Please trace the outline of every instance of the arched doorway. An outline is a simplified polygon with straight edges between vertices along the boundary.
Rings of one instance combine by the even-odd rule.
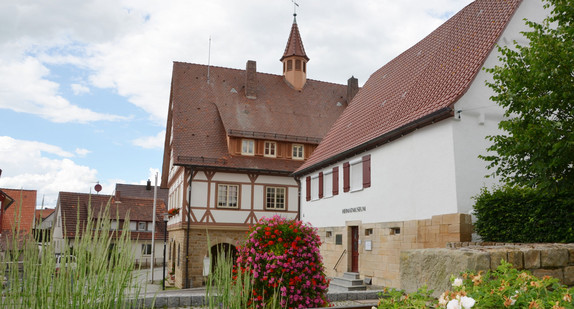
[[[237,251],[236,247],[230,244],[226,243],[221,243],[211,247],[210,251],[211,255],[211,271],[214,272],[217,262],[221,260],[222,257],[226,259],[230,259],[233,264],[237,257]]]

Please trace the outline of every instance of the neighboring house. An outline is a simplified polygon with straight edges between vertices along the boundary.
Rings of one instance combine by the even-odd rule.
[[[152,260],[152,244],[153,230],[152,226],[153,218],[153,199],[128,197],[118,195],[114,196],[94,194],[60,192],[55,213],[53,235],[56,253],[60,253],[64,241],[68,242],[72,248],[77,232],[80,237],[82,232],[77,230],[77,226],[82,227],[88,221],[88,213],[91,209],[95,221],[106,206],[109,210],[112,230],[122,230],[127,222],[130,231],[135,262],[143,266],[149,266]],[[157,266],[163,261],[163,242],[165,230],[162,216],[166,211],[165,203],[161,200],[156,200],[155,254],[155,262]]]
[[[18,237],[17,240],[20,241],[27,235],[31,234],[34,224],[36,204],[36,198],[37,194],[36,190],[10,189],[1,188],[0,191],[0,240],[2,249],[9,249],[13,237]]]
[[[37,209],[35,213],[35,218],[34,229],[35,239],[39,242],[50,242],[51,240],[52,228],[55,216],[55,208],[46,208],[42,209]]]
[[[280,60],[283,66],[283,75],[257,73],[255,61],[247,61],[246,70],[241,70],[178,62],[174,62],[165,144],[161,187],[169,189],[168,210],[179,212],[169,220],[169,267],[175,271],[176,287],[199,286],[203,284],[205,267],[210,263],[207,257],[210,252],[216,254],[219,248],[233,252],[237,243],[245,238],[245,231],[260,218],[278,215],[296,219],[299,215],[299,185],[291,175],[313,151],[358,90],[358,80],[351,78],[348,86],[307,79],[308,58],[304,50],[297,24],[294,19],[285,51]]]
[[[485,153],[489,144],[485,136],[499,134],[498,123],[503,117],[503,110],[488,99],[493,93],[484,83],[492,77],[482,69],[499,63],[496,45],[510,45],[515,40],[523,44],[527,43],[520,32],[528,30],[523,19],[541,22],[545,13],[539,0],[477,0],[466,7],[422,40],[373,73],[309,159],[293,174],[301,180],[301,218],[319,228],[323,242],[321,250],[329,276],[338,276],[347,271],[357,272],[364,278],[371,278],[373,284],[400,288],[400,250],[443,246],[452,241],[470,241],[472,233],[471,217],[473,198],[482,187],[497,184],[496,179],[483,177],[487,174],[486,163],[477,157]]]

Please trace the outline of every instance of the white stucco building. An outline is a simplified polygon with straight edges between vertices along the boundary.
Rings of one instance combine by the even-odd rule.
[[[503,110],[488,99],[493,93],[484,83],[492,77],[482,69],[493,67],[499,63],[496,45],[510,45],[514,41],[527,43],[520,32],[528,30],[523,18],[539,22],[546,16],[539,0],[509,1],[477,0],[466,7],[418,43],[373,73],[312,155],[294,174],[301,180],[301,218],[319,228],[323,239],[322,251],[329,276],[338,276],[347,271],[359,272],[363,278],[372,278],[373,284],[400,287],[400,251],[404,249],[443,247],[450,241],[471,241],[471,215],[474,197],[482,187],[491,187],[497,179],[487,178],[486,162],[478,158],[489,146],[486,136],[499,134],[498,123],[503,118]]]

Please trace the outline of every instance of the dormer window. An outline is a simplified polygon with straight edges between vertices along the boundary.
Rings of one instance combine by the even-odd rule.
[[[242,142],[242,155],[254,155],[254,140],[248,139],[243,139]]]
[[[304,158],[304,146],[301,144],[293,144],[292,147],[292,158],[295,160],[303,160]]]
[[[276,157],[276,150],[277,146],[276,142],[266,141],[264,145],[264,156],[267,157]]]

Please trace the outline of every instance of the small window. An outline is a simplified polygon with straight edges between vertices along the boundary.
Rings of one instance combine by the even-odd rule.
[[[342,245],[343,241],[341,240],[343,239],[342,234],[336,234],[335,239],[335,244],[338,245]]]
[[[319,195],[319,175],[316,175],[311,177],[311,200],[317,200],[320,198]]]
[[[326,237],[328,238],[332,237],[332,231],[326,231]]]
[[[306,73],[306,62],[303,62],[303,72]]]
[[[324,197],[329,197],[333,196],[333,175],[332,171],[330,171],[325,173],[324,174],[323,187],[323,191]]]
[[[138,222],[138,231],[146,231],[147,229],[147,222]]]
[[[287,63],[287,71],[292,71],[293,69],[293,65],[292,60],[288,60]]]
[[[267,187],[266,190],[266,207],[267,209],[271,209],[284,210],[285,208],[285,196],[286,188],[282,187]]]
[[[239,185],[218,184],[218,193],[217,206],[221,208],[238,208],[238,199]]]
[[[142,244],[142,255],[151,255],[152,253],[152,248],[151,244]]]
[[[269,157],[276,157],[276,150],[277,146],[276,142],[274,142],[266,141],[264,145],[264,156]]]
[[[303,160],[304,158],[304,146],[300,144],[293,144],[292,149],[292,158],[296,160]]]
[[[243,139],[242,142],[242,154],[245,155],[254,155],[254,140],[247,139]]]
[[[390,230],[390,235],[400,235],[401,232],[400,227],[392,227]]]
[[[301,60],[296,60],[295,63],[295,70],[297,71],[301,71]]]
[[[373,229],[371,228],[367,228],[369,229],[365,229],[365,236],[368,236],[373,234]]]

